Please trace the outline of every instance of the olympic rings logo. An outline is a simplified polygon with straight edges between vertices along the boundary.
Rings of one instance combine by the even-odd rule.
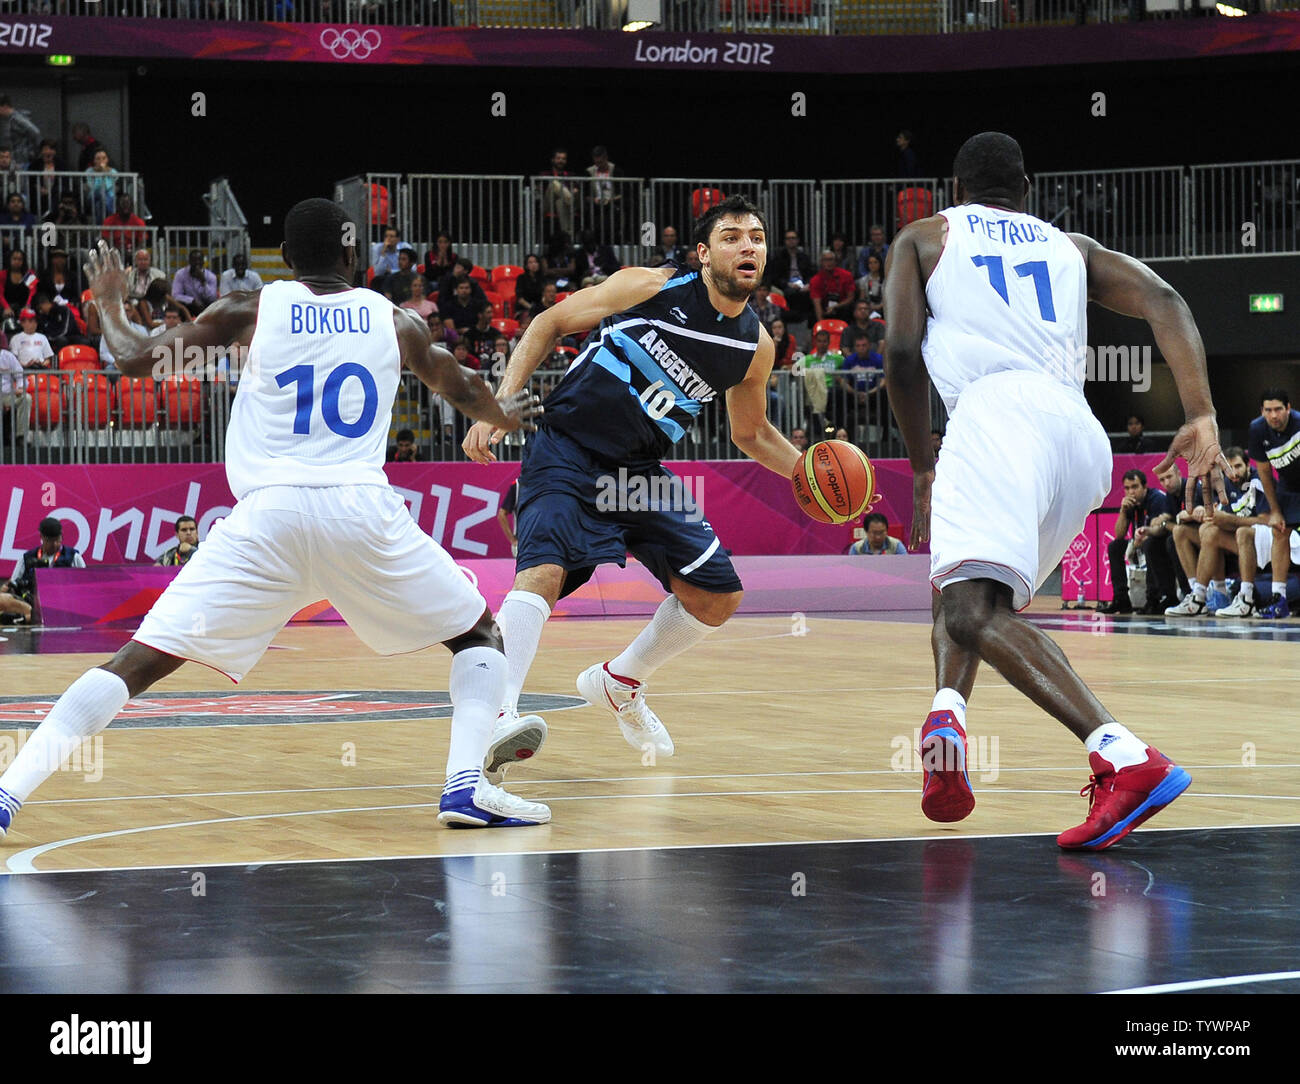
[[[354,28],[348,28],[340,31],[330,27],[323,30],[320,36],[320,43],[336,60],[348,59],[365,60],[376,51],[382,42],[382,36],[378,30],[371,28],[361,32]]]

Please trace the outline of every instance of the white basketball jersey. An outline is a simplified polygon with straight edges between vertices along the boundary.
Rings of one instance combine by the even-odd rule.
[[[383,468],[400,370],[400,356],[391,301],[366,288],[319,295],[297,281],[274,281],[263,287],[247,366],[240,378],[227,436],[226,459],[228,483],[237,500],[261,486],[282,485],[312,487],[389,484]]]
[[[1032,215],[969,203],[940,212],[949,223],[944,250],[925,288],[930,313],[922,353],[932,381],[951,413],[963,388],[982,377],[1000,371],[1021,370],[1047,375],[1082,394],[1086,365],[1087,274],[1083,255],[1066,234]]]

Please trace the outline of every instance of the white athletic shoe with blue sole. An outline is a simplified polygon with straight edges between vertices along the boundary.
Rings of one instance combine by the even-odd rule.
[[[547,739],[548,729],[543,719],[536,715],[519,716],[517,712],[503,710],[499,716],[483,766],[484,776],[491,785],[501,786],[508,765],[529,759],[539,751]]]
[[[525,801],[487,782],[480,776],[475,783],[471,773],[469,785],[448,791],[444,790],[440,802],[439,825],[455,828],[490,828],[534,826],[549,823],[552,811],[546,805]]]

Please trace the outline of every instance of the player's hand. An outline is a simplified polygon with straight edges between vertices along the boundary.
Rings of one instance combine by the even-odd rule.
[[[504,431],[484,422],[475,422],[467,432],[462,444],[462,449],[471,461],[484,464],[496,462],[496,457],[490,449],[502,439]]]
[[[1190,520],[1197,523],[1205,522],[1206,510],[1203,506],[1197,506],[1191,510]]]
[[[913,483],[913,517],[910,535],[909,550],[915,552],[917,548],[929,541],[931,508],[931,491],[935,475],[934,470],[923,472],[914,472]]]
[[[540,397],[530,393],[526,388],[498,401],[508,426],[500,427],[495,432],[511,432],[521,429],[532,432],[536,429],[535,421],[544,411]]]
[[[1157,473],[1166,471],[1180,455],[1187,461],[1188,483],[1185,488],[1186,508],[1191,509],[1196,482],[1200,480],[1205,498],[1228,504],[1223,471],[1229,466],[1219,444],[1219,436],[1216,419],[1212,416],[1203,415],[1188,420],[1177,432],[1165,456],[1155,469]]]
[[[113,306],[119,309],[125,302],[127,294],[127,277],[118,252],[101,239],[88,255],[88,260],[84,267],[87,284],[97,302],[106,307],[105,311],[114,311]]]
[[[1278,535],[1285,533],[1286,529],[1284,518],[1280,510],[1271,511],[1267,521],[1270,528]]]

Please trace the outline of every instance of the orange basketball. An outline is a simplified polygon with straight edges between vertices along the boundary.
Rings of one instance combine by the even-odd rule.
[[[857,447],[844,441],[830,440],[817,443],[806,450],[792,477],[794,496],[805,513],[819,523],[844,524],[861,516],[876,497],[874,471],[868,457]]]

